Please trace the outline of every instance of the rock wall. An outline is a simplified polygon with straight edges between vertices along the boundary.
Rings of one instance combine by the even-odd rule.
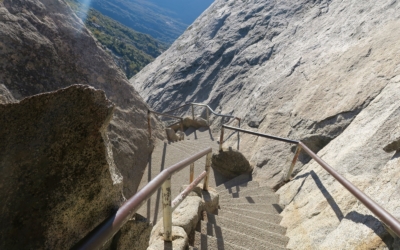
[[[18,103],[0,104],[0,188],[0,202],[2,209],[0,216],[0,249],[69,249],[111,214],[124,201],[122,177],[109,155],[111,150],[106,131],[115,106],[105,97],[104,92],[85,86],[77,85],[58,91],[29,97]]]
[[[147,129],[147,106],[123,74],[112,61],[111,56],[104,52],[81,22],[63,0],[5,0],[0,2],[0,102],[5,103],[20,100],[25,97],[44,92],[52,91],[75,84],[85,84],[103,90],[108,98],[116,105],[113,117],[107,132],[112,149],[112,154],[116,165],[124,179],[124,195],[128,198],[136,192],[138,186],[152,147],[149,141]],[[158,131],[162,131],[157,121],[153,120],[155,137],[162,137]]]
[[[384,228],[379,220],[332,177],[316,163],[313,161],[303,167],[294,180],[279,189],[280,201],[285,207],[281,224],[288,227],[287,235],[291,238],[287,248],[298,249],[386,249],[392,247],[399,250],[400,245],[391,238]],[[319,152],[320,156],[341,174],[392,214],[396,218],[400,219],[399,179],[400,151],[387,153],[383,149],[395,127],[399,124],[400,106],[395,100],[400,92],[400,75],[391,80],[383,90],[353,121],[344,132]]]
[[[400,70],[400,4],[398,0],[358,1],[322,0],[318,1],[216,0],[210,8],[199,17],[169,49],[130,80],[150,106],[160,111],[176,107],[188,101],[207,103],[218,112],[231,114],[243,118],[243,127],[260,132],[301,140],[317,153],[320,149],[324,159],[400,219],[396,195],[398,170],[393,166],[398,165],[398,152],[386,153],[381,149],[390,142],[391,128],[397,127],[396,118],[399,103],[397,98]],[[283,224],[288,227],[289,247],[295,249],[370,249],[392,246],[382,225],[330,177],[306,156],[302,154],[295,170],[295,180],[279,190],[285,207]],[[274,186],[280,183],[290,165],[295,149],[290,145],[248,135],[240,135],[240,149],[255,167],[256,179],[264,185]],[[227,145],[236,146],[236,135],[228,140]],[[220,121],[214,118],[213,127],[217,126]]]
[[[244,1],[228,0],[216,0],[187,30],[169,49],[130,80],[133,85],[153,108],[160,111],[169,109],[190,101],[207,103],[216,111],[242,117],[244,128],[250,128],[247,123],[260,122],[257,131],[303,140],[316,152],[344,131],[358,113],[373,100],[399,71],[397,36],[391,29],[397,26],[399,14],[399,3],[395,1],[348,1],[344,2],[323,0],[319,1],[277,1],[255,0]],[[258,177],[273,186],[281,180],[283,165],[289,165],[294,149],[285,144],[242,134],[241,148],[258,168]],[[310,160],[306,156],[301,163]]]

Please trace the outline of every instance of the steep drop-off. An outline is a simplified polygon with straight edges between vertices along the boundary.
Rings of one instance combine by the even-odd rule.
[[[208,103],[216,111],[235,115],[243,118],[243,127],[265,133],[301,140],[316,152],[322,149],[321,155],[335,168],[400,219],[399,204],[394,191],[400,187],[395,178],[399,173],[394,167],[398,162],[398,155],[394,153],[388,154],[381,149],[388,143],[399,105],[397,96],[400,90],[400,29],[400,1],[316,1],[216,0],[187,30],[169,49],[130,80],[132,84],[153,109],[161,111],[171,109],[189,101]],[[287,218],[283,222],[288,228],[288,236],[292,237],[288,247],[295,249],[354,249],[377,248],[383,245],[391,246],[387,239],[387,233],[376,218],[321,169],[302,154],[295,170],[295,179],[280,190],[282,202],[286,207],[283,213]],[[255,178],[265,185],[274,186],[280,183],[292,160],[294,148],[286,144],[243,134],[240,138],[240,149],[256,167]],[[228,145],[236,145],[236,135],[228,140]],[[213,126],[218,127],[220,120],[214,118]]]

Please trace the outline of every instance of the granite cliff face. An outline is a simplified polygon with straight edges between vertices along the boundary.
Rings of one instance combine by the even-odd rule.
[[[186,31],[167,51],[146,67],[130,81],[152,108],[161,111],[176,107],[188,101],[208,103],[216,111],[244,118],[243,127],[265,133],[301,140],[316,152],[322,149],[320,153],[326,161],[400,219],[399,204],[395,191],[399,187],[395,177],[400,172],[393,167],[398,163],[398,154],[393,152],[389,154],[382,150],[389,142],[393,128],[397,126],[400,65],[400,1],[346,1],[324,0],[316,1],[216,0]],[[377,248],[384,245],[391,247],[392,242],[386,240],[387,233],[371,214],[338,184],[306,156],[301,155],[295,171],[296,179],[279,190],[285,208],[284,213],[288,219],[283,222],[288,228],[288,235],[293,238],[289,243],[289,249],[360,249]],[[294,150],[290,145],[246,135],[240,135],[240,149],[256,168],[255,178],[266,185],[274,186],[280,183],[290,164]],[[227,145],[235,145],[236,136],[232,136]],[[214,118],[213,124],[217,128],[220,121]]]
[[[112,63],[112,58],[105,52],[101,48],[82,23],[73,13],[66,3],[60,0],[3,0],[0,4],[0,102],[5,103],[17,101],[29,96],[62,88],[76,84],[85,84],[104,91],[108,99],[116,105],[107,133],[112,147],[112,154],[116,165],[124,179],[124,195],[128,198],[136,192],[151,149],[148,138],[146,116],[147,106],[116,65]],[[155,127],[155,135],[160,136],[157,132]]]

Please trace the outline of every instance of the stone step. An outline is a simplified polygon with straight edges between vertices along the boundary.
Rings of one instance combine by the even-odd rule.
[[[220,204],[220,209],[223,210],[227,208],[237,208],[244,209],[252,211],[257,211],[266,213],[279,214],[282,210],[280,206],[276,204],[255,204],[243,203],[240,203],[236,204]]]
[[[197,142],[183,141],[180,141],[176,142],[171,142],[170,145],[174,147],[175,153],[180,154],[178,153],[189,154],[191,155],[206,148],[211,147],[207,144],[201,144]]]
[[[235,218],[229,217],[222,215],[207,214],[208,223],[212,223],[222,227],[231,228],[235,228],[235,229],[240,227],[246,230],[241,232],[249,232],[253,230],[262,230],[270,232],[281,235],[285,235],[286,231],[286,228],[274,223],[267,222],[242,215],[236,214]],[[250,229],[245,229],[248,227]],[[254,234],[249,234],[252,235]]]
[[[243,214],[244,214],[248,217],[249,217],[267,222],[272,223],[279,224],[282,219],[282,216],[278,214],[267,213],[263,212],[253,211],[234,207],[232,208],[227,208],[223,210],[218,210],[218,215],[225,216],[229,218],[234,218]]]
[[[138,190],[142,188],[161,171],[177,163],[198,152],[202,149],[207,148],[212,141],[210,139],[208,144],[206,143],[206,138],[204,142],[190,141],[191,140],[186,141],[170,142],[157,141],[153,152],[151,156],[151,160],[145,170]],[[161,190],[160,189],[136,212],[148,218],[151,222],[156,223],[162,216]],[[186,168],[174,174],[171,180],[172,184],[171,188],[173,199],[177,194],[178,196],[181,186],[189,184],[189,167]],[[202,172],[204,171],[206,157],[203,157],[195,162],[195,178]],[[216,187],[216,183],[221,183],[224,180],[216,172],[214,175],[214,171],[210,171],[209,185],[212,187]],[[216,180],[218,177],[218,182]]]
[[[233,193],[238,191],[244,188],[257,188],[259,187],[259,183],[255,181],[248,181],[250,182],[241,183],[243,184],[236,185],[226,188],[222,185],[218,186],[217,189],[218,192],[225,192],[227,191]]]
[[[246,248],[242,247],[229,243],[231,242],[226,242],[225,240],[216,238],[199,232],[195,232],[195,236],[193,249],[204,250],[245,250],[249,248]]]
[[[217,191],[225,189],[248,182],[252,180],[252,178],[251,174],[242,174],[222,184],[217,187]],[[221,187],[223,189],[218,189]]]
[[[249,187],[247,188],[243,187],[235,189],[228,189],[224,191],[219,192],[220,197],[222,197],[227,198],[225,197],[236,198],[245,197],[249,195],[256,195],[271,194],[275,194],[275,192],[269,187],[265,187],[267,186],[263,187]]]
[[[266,195],[262,195],[254,196],[250,195],[245,197],[237,198],[230,198],[222,197],[219,199],[219,203],[222,204],[231,204],[240,203],[259,204],[264,204],[268,203],[270,204],[274,204],[279,202],[279,196],[275,194],[268,194]]]
[[[277,234],[273,235],[272,233],[268,232],[266,233],[259,229],[249,232],[245,229],[241,227],[237,228],[229,228],[223,227],[210,223],[201,220],[201,224],[199,230],[202,234],[206,234],[220,239],[223,239],[224,243],[228,242],[232,244],[244,247],[251,249],[284,249],[288,242],[288,238]],[[258,234],[252,235],[258,230],[259,232]]]

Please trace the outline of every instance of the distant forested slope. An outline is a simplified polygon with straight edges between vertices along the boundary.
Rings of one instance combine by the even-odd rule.
[[[171,16],[175,15],[170,11],[162,8],[147,0],[94,0],[90,1],[86,0],[74,0],[84,4],[89,3],[91,7],[99,11],[103,14],[139,32],[146,33],[159,40],[170,44],[178,37],[180,36],[189,24],[184,23],[171,17]]]
[[[166,43],[172,44],[174,40],[178,38],[195,19],[215,0],[73,0],[87,5],[99,11],[103,14],[139,32],[146,33],[159,40]]]
[[[86,26],[98,40],[113,56],[115,62],[125,73],[128,78],[132,77],[155,58],[167,49],[168,45],[157,40],[146,34],[140,33],[133,30],[91,8],[88,9],[75,1],[77,0],[70,0],[69,3],[79,17],[84,21]]]
[[[213,0],[167,0],[169,1],[163,0],[148,0],[156,5],[171,11],[176,14],[175,18],[180,19],[185,23],[189,25],[193,23],[196,18],[215,1]]]

